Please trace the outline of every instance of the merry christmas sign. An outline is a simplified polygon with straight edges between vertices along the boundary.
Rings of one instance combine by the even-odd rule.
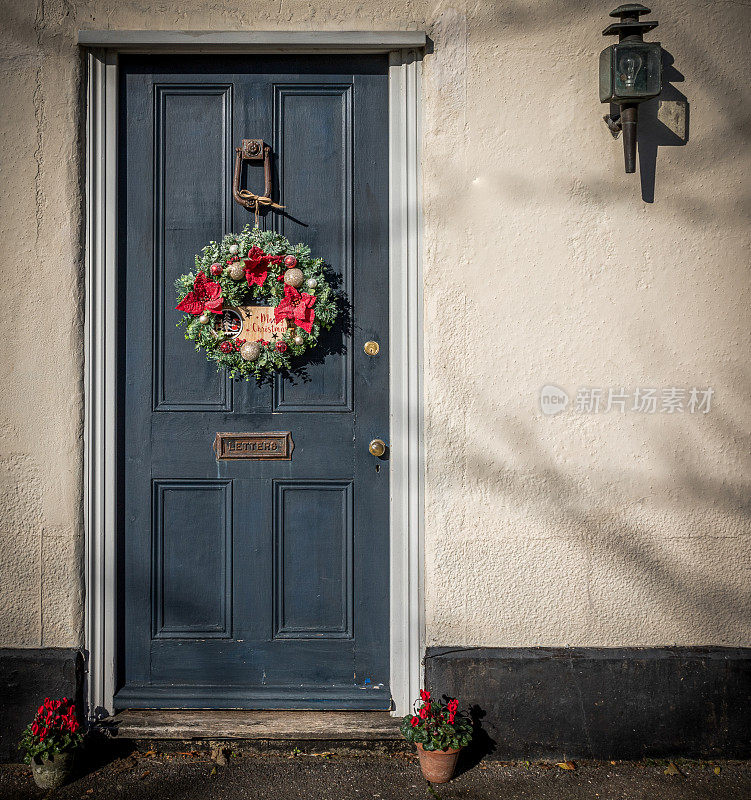
[[[267,306],[236,306],[223,309],[220,322],[221,330],[232,339],[241,338],[247,342],[262,341],[271,341],[283,338],[287,330],[287,320],[283,319],[278,322],[275,321],[274,308]]]

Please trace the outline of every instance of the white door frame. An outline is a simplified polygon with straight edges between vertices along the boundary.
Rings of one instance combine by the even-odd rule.
[[[117,112],[118,54],[122,52],[347,53],[383,52],[389,54],[390,388],[390,610],[390,676],[395,715],[407,713],[422,684],[422,656],[424,648],[423,575],[422,339],[421,206],[420,141],[421,60],[427,37],[421,32],[259,32],[107,31],[79,31],[78,43],[87,49],[86,206],[85,443],[85,541],[87,692],[90,718],[99,718],[113,712],[117,638],[116,504],[117,448],[116,432],[117,206]]]

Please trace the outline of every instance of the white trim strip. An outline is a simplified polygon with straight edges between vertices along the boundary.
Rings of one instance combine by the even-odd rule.
[[[111,48],[120,51],[156,52],[162,50],[178,49],[182,52],[197,52],[221,48],[225,52],[249,51],[260,52],[385,52],[405,48],[419,49],[425,47],[427,38],[423,31],[169,31],[147,30],[78,30],[78,45],[94,48]]]
[[[89,717],[96,717],[110,710],[114,687],[115,666],[116,586],[116,411],[115,407],[116,365],[116,202],[117,124],[116,113],[117,67],[115,54],[90,53],[88,57],[86,172],[87,221],[86,232],[85,435],[86,634],[86,646],[88,653],[88,685]]]
[[[422,323],[420,129],[419,115],[421,63],[415,51],[401,51],[390,54],[389,82],[390,182],[390,335],[391,454],[391,689],[396,714],[407,714],[422,684],[423,620],[423,557],[422,378]]]

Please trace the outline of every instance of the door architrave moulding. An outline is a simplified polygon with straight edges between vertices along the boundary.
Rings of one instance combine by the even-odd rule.
[[[115,689],[117,654],[117,440],[116,436],[117,288],[117,124],[118,56],[119,52],[160,53],[386,53],[389,60],[389,197],[390,357],[390,681],[395,715],[407,714],[422,684],[424,640],[423,573],[423,504],[424,488],[422,427],[422,202],[420,157],[421,135],[421,61],[428,37],[418,31],[290,32],[91,31],[79,31],[78,42],[87,51],[86,133],[85,344],[84,511],[85,545],[85,645],[87,652],[86,693],[89,719],[111,714]]]

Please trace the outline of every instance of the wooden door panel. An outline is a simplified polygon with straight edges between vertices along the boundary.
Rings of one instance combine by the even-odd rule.
[[[156,638],[183,639],[188,638],[232,638],[232,482],[227,480],[154,481],[153,501],[154,517],[153,523],[152,636]]]
[[[174,278],[192,264],[194,254],[220,231],[229,230],[232,198],[226,176],[231,165],[232,84],[198,85],[166,83],[154,85],[155,128],[154,141],[154,256],[156,268],[154,300],[155,341],[154,358],[154,387],[155,409],[162,411],[226,411],[231,410],[231,382],[206,361],[187,372],[171,355],[183,345],[184,338],[174,319]],[[185,168],[185,164],[201,164],[200,173]]]
[[[274,139],[278,162],[282,203],[295,209],[293,220],[283,217],[280,221],[281,232],[292,241],[304,241],[332,265],[344,295],[349,298],[352,290],[353,168],[353,118],[352,85],[321,84],[275,85],[275,116]],[[275,384],[274,411],[352,411],[352,373],[351,338],[345,325],[325,334],[321,346],[327,355],[306,366],[307,380],[294,382],[279,380]]]
[[[353,481],[303,481],[274,481],[274,603],[274,638],[322,639],[327,638],[353,638],[352,616],[353,588],[352,558],[354,525],[353,514]]]

